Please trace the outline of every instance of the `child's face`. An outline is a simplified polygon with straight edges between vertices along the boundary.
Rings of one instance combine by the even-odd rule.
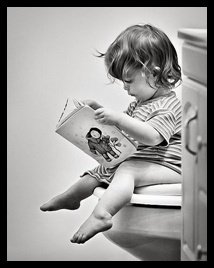
[[[137,71],[128,79],[124,82],[124,89],[127,90],[128,94],[135,97],[138,100],[145,101],[149,99],[154,95],[157,90],[151,87],[146,83],[146,79],[145,75],[141,70]],[[151,74],[151,77],[149,81],[152,86],[153,86],[154,82],[154,78]]]
[[[94,130],[91,131],[91,136],[94,138],[99,138],[100,137],[100,133],[98,131]]]

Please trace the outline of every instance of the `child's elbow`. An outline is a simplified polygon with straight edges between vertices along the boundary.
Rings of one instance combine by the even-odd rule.
[[[164,141],[164,140],[163,136],[159,135],[158,137],[154,138],[153,142],[153,146],[154,146],[158,145]]]
[[[145,137],[143,143],[149,146],[156,146],[163,142],[164,140],[163,136],[161,135],[157,132],[158,133],[153,133],[153,135],[151,135],[145,139]]]

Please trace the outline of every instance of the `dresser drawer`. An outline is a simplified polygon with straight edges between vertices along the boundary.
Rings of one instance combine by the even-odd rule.
[[[182,47],[182,68],[183,74],[190,78],[191,78],[201,83],[206,85],[207,83],[207,49],[200,47],[198,47],[188,43],[184,43]]]

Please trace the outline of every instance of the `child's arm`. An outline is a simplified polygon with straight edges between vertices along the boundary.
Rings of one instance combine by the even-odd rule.
[[[122,114],[116,125],[123,130],[132,137],[138,141],[146,145],[150,145],[152,146],[160,144],[164,139],[162,135],[150,125],[146,122],[141,121],[131,117],[125,114]]]
[[[144,122],[141,121],[131,117],[126,114],[122,113],[117,113],[110,110],[108,109],[102,108],[95,111],[95,119],[96,119],[101,123],[114,125],[125,131],[128,134],[136,140],[146,145],[150,145],[152,146],[160,144],[164,139],[163,136],[150,125],[148,123]]]

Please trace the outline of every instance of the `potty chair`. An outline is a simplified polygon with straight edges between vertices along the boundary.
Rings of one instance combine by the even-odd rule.
[[[102,234],[109,240],[142,261],[180,261],[181,221],[181,212],[182,194],[181,183],[175,184],[164,184],[154,185],[136,188],[136,189],[129,203],[120,210],[113,218],[113,227]],[[99,199],[104,193],[106,189],[98,186],[94,191],[94,195]]]

